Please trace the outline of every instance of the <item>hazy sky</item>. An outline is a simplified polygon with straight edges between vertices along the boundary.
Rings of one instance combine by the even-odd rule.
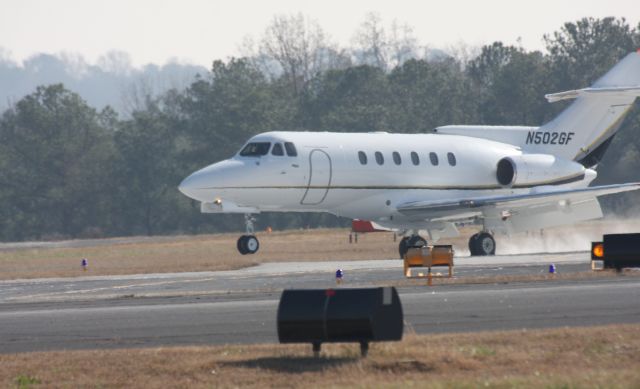
[[[274,15],[301,13],[317,20],[334,42],[348,46],[355,31],[368,12],[377,12],[388,26],[394,19],[412,26],[419,42],[435,48],[443,48],[463,42],[473,45],[480,45],[497,40],[513,45],[519,36],[526,49],[543,49],[542,35],[558,30],[565,21],[574,21],[585,16],[600,17],[610,16],[625,17],[631,25],[637,26],[640,21],[640,0],[531,0],[527,1],[503,0],[388,1],[370,0],[266,0],[262,1],[230,0],[21,0],[0,0],[0,55],[21,61],[38,52],[54,53],[67,52],[81,54],[91,63],[110,50],[128,51],[136,65],[151,63],[162,64],[171,59],[209,66],[213,59],[222,59],[239,54],[238,48],[245,36],[260,37]]]

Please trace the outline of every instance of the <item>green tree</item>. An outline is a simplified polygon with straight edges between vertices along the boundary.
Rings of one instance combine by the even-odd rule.
[[[7,217],[1,221],[2,239],[20,240],[30,238],[40,238],[47,235],[58,235],[72,237],[108,227],[109,219],[104,217],[108,212],[108,190],[111,162],[113,154],[112,133],[103,125],[113,121],[113,110],[107,109],[100,113],[90,107],[76,94],[59,85],[38,87],[34,93],[25,97],[3,114],[0,124],[0,184],[4,189],[4,201],[0,206]]]
[[[179,217],[179,204],[182,196],[176,188],[184,174],[178,156],[178,133],[172,125],[172,120],[161,108],[162,101],[147,100],[146,109],[133,112],[131,119],[121,122],[120,127],[115,136],[115,144],[117,148],[116,168],[117,198],[118,218],[116,227],[123,233],[129,235],[139,233],[150,235],[161,232],[175,231]]]
[[[303,124],[305,128],[321,131],[356,132],[381,131],[392,130],[392,124],[389,119],[389,86],[385,73],[380,68],[364,65],[340,70],[331,70],[314,79],[305,96],[302,110],[304,118]]]
[[[640,40],[637,31],[629,26],[624,18],[607,17],[602,19],[584,18],[574,23],[565,23],[560,30],[544,37],[547,49],[553,65],[556,86],[563,90],[567,90],[585,87],[593,83],[616,63],[621,58],[628,53],[637,49]]]
[[[553,108],[549,106],[544,97],[552,86],[549,80],[551,72],[548,59],[539,52],[527,52],[521,48],[510,46],[505,46],[500,42],[495,42],[491,45],[484,46],[479,56],[469,63],[468,73],[475,86],[475,91],[478,97],[479,122],[484,124],[497,125],[540,125],[552,116]]]
[[[424,60],[408,60],[402,65],[395,68],[388,77],[393,97],[390,102],[392,119],[395,131],[411,133],[418,132],[428,132],[441,125],[472,122],[476,117],[474,99],[469,95],[472,91],[467,78],[462,71],[459,63],[451,58],[447,58],[443,60],[428,62]]]
[[[227,63],[215,61],[209,77],[196,80],[185,92],[181,100],[181,125],[190,141],[185,155],[194,167],[232,156],[248,138],[258,133],[272,130],[289,129],[293,127],[296,115],[296,104],[292,104],[286,88],[278,88],[277,83],[270,84],[262,73],[252,67],[248,61],[241,59],[232,59]]]
[[[565,23],[559,31],[545,37],[546,44],[553,70],[552,77],[557,91],[588,87],[607,72],[613,65],[629,53],[634,51],[640,46],[640,25],[634,29],[623,19],[609,17],[604,19],[585,18],[573,23]],[[598,165],[598,177],[593,184],[607,184],[640,180],[637,168],[640,164],[640,141],[637,135],[640,130],[640,111],[637,100],[635,106],[624,121],[603,159]],[[623,215],[637,208],[638,193],[633,192],[619,195],[605,197],[601,202],[607,210]],[[565,106],[561,104],[557,104],[558,109]]]

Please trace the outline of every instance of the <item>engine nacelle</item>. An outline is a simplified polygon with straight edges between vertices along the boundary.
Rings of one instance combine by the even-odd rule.
[[[544,154],[525,154],[521,155],[504,157],[497,163],[497,172],[496,176],[499,184],[505,187],[532,186],[558,184],[582,180],[585,175],[585,167],[579,163],[558,158],[552,155]]]

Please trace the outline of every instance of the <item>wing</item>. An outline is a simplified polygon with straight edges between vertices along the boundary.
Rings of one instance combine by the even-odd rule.
[[[597,199],[598,196],[636,190],[640,189],[640,182],[624,184],[601,186],[577,189],[558,189],[546,187],[535,188],[530,192],[525,194],[501,195],[453,199],[442,201],[417,201],[400,204],[397,208],[399,212],[414,220],[445,221],[461,221],[476,217],[485,218],[485,225],[489,224],[489,228],[504,229],[514,232],[557,225],[568,224],[578,221],[601,217],[602,215]]]

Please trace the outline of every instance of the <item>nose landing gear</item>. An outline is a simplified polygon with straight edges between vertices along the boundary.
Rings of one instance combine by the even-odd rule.
[[[237,242],[237,248],[239,252],[243,255],[256,253],[260,247],[258,239],[254,236],[254,227],[253,222],[256,220],[249,214],[245,214],[245,224],[246,234],[241,236]]]

